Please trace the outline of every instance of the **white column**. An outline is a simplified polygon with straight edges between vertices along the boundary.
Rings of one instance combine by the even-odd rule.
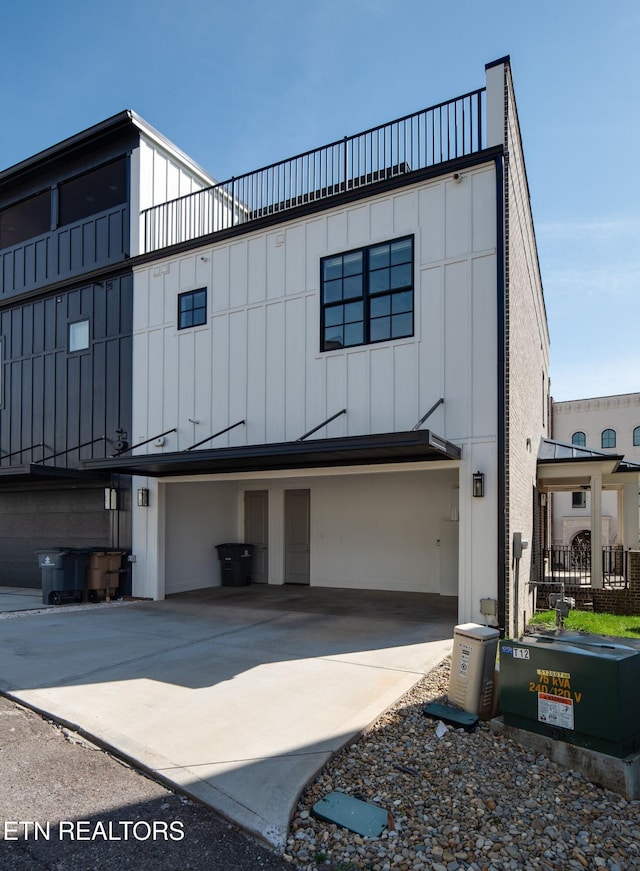
[[[602,539],[602,476],[599,474],[591,476],[591,586],[599,589],[603,587]]]
[[[134,596],[156,600],[164,598],[164,549],[165,531],[164,527],[165,511],[165,487],[160,485],[158,479],[134,477],[132,483],[133,504],[132,509],[132,552],[137,560],[132,567],[132,591]],[[136,490],[141,487],[149,488],[149,507],[138,507],[135,498]]]
[[[623,488],[622,501],[623,505],[622,518],[618,517],[618,530],[619,540],[624,546],[625,550],[632,549],[638,549],[639,545],[640,528],[638,502],[638,482],[632,483],[625,483]]]

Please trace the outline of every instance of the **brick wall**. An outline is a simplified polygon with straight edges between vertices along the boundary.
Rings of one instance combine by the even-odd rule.
[[[640,615],[640,551],[629,551],[628,556],[628,564],[629,580],[628,589],[596,589],[589,587],[580,587],[565,585],[565,595],[575,599],[576,609],[584,609],[586,604],[591,603],[594,612],[607,613],[625,616]],[[548,605],[548,591],[543,588],[539,588],[537,600],[537,607],[542,610]]]
[[[528,582],[530,578],[532,547],[525,551],[520,564],[519,585],[516,602],[515,575],[511,551],[513,533],[518,532],[533,544],[534,530],[534,495],[538,446],[541,434],[546,434],[548,425],[549,339],[526,171],[510,69],[507,64],[505,79],[505,319],[506,371],[505,396],[507,460],[506,477],[506,551],[507,580],[506,591],[507,629],[512,629],[515,614],[522,629],[523,611],[529,616],[533,605]]]

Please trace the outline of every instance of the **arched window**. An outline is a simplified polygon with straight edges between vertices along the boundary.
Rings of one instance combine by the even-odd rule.
[[[601,438],[601,448],[616,448],[616,432],[612,429],[606,429],[602,431]]]
[[[640,426],[638,426],[634,428],[633,433],[633,445],[636,446],[640,446]]]
[[[586,437],[584,432],[578,431],[573,434],[572,439],[572,444],[579,446],[586,446]]]

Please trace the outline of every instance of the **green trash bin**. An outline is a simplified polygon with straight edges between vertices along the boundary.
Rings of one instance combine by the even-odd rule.
[[[38,561],[42,574],[42,600],[45,605],[53,604],[58,605],[66,601],[82,602],[85,586],[85,576],[88,558],[88,551],[84,549],[72,548],[50,548],[36,551]]]
[[[633,639],[610,637],[571,632],[560,632],[556,634],[526,637],[519,640],[500,641],[500,706],[505,724],[620,758],[640,750],[640,643]]]

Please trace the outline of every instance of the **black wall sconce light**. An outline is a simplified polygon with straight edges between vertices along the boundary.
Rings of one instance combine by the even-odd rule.
[[[149,489],[145,488],[141,488],[137,490],[137,503],[138,507],[149,507]]]
[[[478,471],[473,474],[473,488],[472,492],[474,497],[484,497],[484,473]]]

